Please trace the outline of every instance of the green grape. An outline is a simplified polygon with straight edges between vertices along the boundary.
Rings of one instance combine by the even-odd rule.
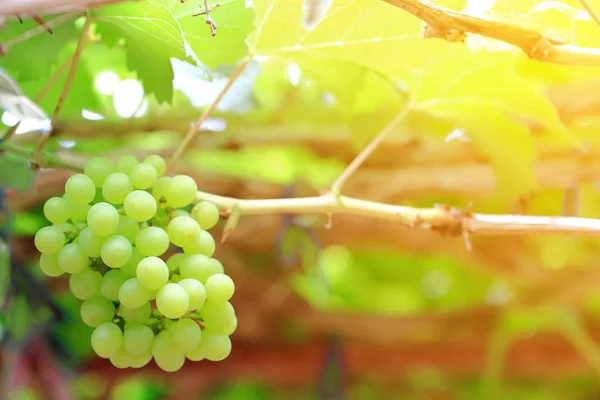
[[[132,253],[132,246],[128,239],[123,236],[112,236],[106,240],[102,246],[101,251],[101,258],[104,264],[112,268],[119,268],[125,265],[131,257]]]
[[[75,297],[81,300],[87,300],[95,296],[99,293],[102,277],[101,272],[95,271],[88,267],[85,267],[84,269],[77,273],[72,274],[69,279],[69,288]]]
[[[230,302],[221,302],[215,303],[208,300],[205,303],[202,309],[202,315],[206,328],[210,330],[222,330],[227,328],[233,321],[235,317],[235,311]]]
[[[171,341],[185,351],[189,351],[197,347],[200,342],[202,335],[201,327],[193,320],[188,318],[182,318],[171,325],[168,329],[171,335]]]
[[[124,173],[128,175],[130,175],[130,174],[133,169],[139,162],[136,157],[135,157],[131,155],[124,155],[119,158],[116,163],[115,170],[115,171]]]
[[[171,178],[170,184],[165,193],[165,198],[168,205],[174,208],[181,208],[190,204],[195,200],[197,189],[197,184],[191,177],[184,175],[178,175]]]
[[[228,357],[231,352],[231,339],[226,335],[221,335],[208,332],[205,332],[197,348],[193,350],[195,356],[203,355],[204,358],[211,361],[221,361]]]
[[[171,177],[162,177],[158,179],[157,180],[152,189],[152,194],[154,198],[158,201],[162,198],[164,198],[165,194],[168,189],[170,185],[171,179]]]
[[[187,279],[182,279],[177,283],[185,290],[189,298],[189,302],[188,311],[200,310],[203,306],[206,300],[207,295],[206,290],[203,284],[197,280],[193,278],[185,278]]]
[[[179,270],[180,267],[182,263],[187,257],[188,256],[182,253],[177,253],[169,257],[169,258],[166,263],[170,273],[172,273]]]
[[[48,226],[40,229],[36,234],[34,239],[34,243],[39,252],[43,254],[54,254],[59,252],[63,247],[65,243],[66,238],[64,233],[59,229],[53,226]]]
[[[152,290],[157,290],[164,286],[168,282],[169,274],[168,268],[163,260],[157,257],[151,256],[153,257],[147,257],[141,260],[138,265],[136,271],[136,276],[140,284],[147,289]]]
[[[219,334],[230,336],[231,335],[236,331],[238,322],[237,317],[234,317],[230,324],[229,325],[224,327],[222,326],[218,329],[214,327],[206,328],[204,332],[208,333]]]
[[[183,216],[187,217],[191,217],[191,214],[185,210],[183,209],[175,209],[175,210],[171,212],[171,217],[174,218]]]
[[[73,243],[69,243],[60,250],[58,254],[58,264],[65,272],[74,274],[82,271],[85,267],[89,265],[89,260],[87,256],[83,253],[78,245]]]
[[[194,241],[194,243],[189,246],[183,248],[185,254],[201,254],[210,257],[213,255],[216,249],[216,245],[214,239],[211,234],[204,230],[201,230],[200,235],[198,239]]]
[[[211,276],[207,279],[204,285],[205,286],[207,299],[212,302],[224,302],[229,300],[233,295],[235,290],[235,286],[233,280],[228,276],[224,274],[219,273]]]
[[[136,278],[130,278],[121,285],[119,292],[119,300],[121,304],[128,308],[134,309],[143,306],[150,298],[150,294],[149,290],[142,286]]]
[[[192,217],[180,216],[172,219],[168,225],[167,230],[170,241],[177,246],[182,247],[194,245],[199,239],[201,233],[201,229],[197,222]]]
[[[183,351],[171,341],[170,335],[163,331],[160,335],[155,338],[152,348],[152,354],[157,365],[163,370],[167,372],[174,372],[182,368],[185,362],[185,356]]]
[[[52,197],[46,201],[43,207],[43,212],[45,217],[53,224],[66,222],[70,217],[70,204],[64,199],[60,197]]]
[[[96,188],[94,182],[87,176],[83,174],[75,174],[68,179],[65,185],[65,194],[69,201],[74,204],[88,204],[93,201],[96,194]]]
[[[129,354],[136,355],[144,354],[150,350],[154,339],[154,334],[151,328],[145,325],[137,323],[129,323],[125,325],[125,329],[123,337],[123,347]]]
[[[137,248],[140,253],[146,256],[159,256],[166,252],[170,244],[168,234],[161,228],[152,226],[143,229],[137,234],[135,242]]]
[[[121,369],[130,368],[132,360],[132,356],[125,351],[124,348],[120,348],[116,353],[109,358],[109,360],[114,367]]]
[[[58,263],[58,259],[57,254],[41,254],[39,263],[41,271],[46,275],[50,277],[57,277],[65,273],[60,267]]]
[[[141,368],[147,365],[152,359],[152,354],[151,349],[149,350],[143,354],[137,355],[130,355],[130,361],[131,365],[129,365],[133,368]]]
[[[88,212],[87,221],[88,226],[95,235],[104,237],[113,234],[117,229],[119,225],[119,214],[116,208],[110,204],[103,201],[92,206]]]
[[[209,202],[200,202],[193,207],[191,214],[198,223],[202,229],[207,230],[213,228],[218,223],[220,216],[219,209],[213,204]]]
[[[221,264],[213,262],[211,258],[200,254],[195,254],[187,257],[182,263],[180,267],[180,275],[184,278],[193,278],[203,283],[211,276],[218,273],[223,273],[223,268]]]
[[[97,296],[86,300],[81,304],[80,314],[82,319],[85,324],[91,327],[95,327],[113,320],[115,312],[114,306],[112,302],[104,297]]]
[[[174,283],[176,283],[180,282],[183,278],[178,274],[172,274],[170,278],[170,281]]]
[[[84,171],[85,175],[91,178],[96,187],[100,188],[107,177],[113,172],[114,168],[110,160],[106,158],[102,157],[94,157],[87,162],[85,166]]]
[[[137,266],[140,261],[144,258],[134,246],[132,249],[132,254],[128,262],[123,266],[119,269],[129,278],[137,276],[136,275]]]
[[[86,221],[88,212],[91,207],[91,205],[87,204],[78,205],[72,203],[65,198],[69,206],[71,220],[76,221]]]
[[[166,164],[165,160],[161,157],[157,155],[149,155],[142,161],[145,163],[151,164],[156,170],[158,178],[165,174],[166,168]]]
[[[125,215],[119,215],[119,225],[117,229],[114,234],[126,237],[130,242],[132,244],[134,244],[138,233],[140,230],[139,223],[130,218]]]
[[[156,298],[156,305],[159,312],[168,318],[173,319],[179,318],[185,314],[189,306],[189,298],[182,286],[174,283],[166,283],[163,287],[159,289]]]
[[[157,210],[157,204],[155,199],[148,192],[141,190],[135,190],[127,195],[124,202],[124,209],[126,215],[136,221],[141,222],[151,219],[155,214]]]
[[[138,189],[147,189],[153,186],[158,176],[157,172],[154,166],[148,163],[142,162],[134,167],[130,175],[133,185]]]
[[[149,302],[145,302],[143,305],[137,308],[129,308],[125,306],[121,305],[119,308],[119,313],[123,319],[129,323],[137,323],[135,322],[143,323],[147,322],[151,315],[151,306]]]
[[[62,231],[65,235],[69,234],[73,234],[76,235],[78,231],[78,229],[74,224],[68,223],[61,223],[57,224],[53,224],[52,226]]]
[[[199,343],[195,348],[191,350],[184,353],[185,357],[191,361],[197,362],[202,360],[205,358]]]
[[[111,322],[106,322],[95,328],[91,337],[91,344],[93,349],[100,358],[109,358],[118,352],[121,348],[123,340],[121,329],[115,324]]]
[[[129,279],[121,270],[115,269],[106,272],[102,278],[100,285],[100,292],[103,296],[112,301],[118,301],[119,297],[119,290],[122,285],[125,281]]]
[[[79,241],[78,243],[82,251],[86,256],[95,258],[100,257],[102,245],[105,243],[106,238],[94,235],[89,227],[81,231],[79,235]]]
[[[134,190],[133,185],[129,176],[121,172],[114,172],[107,177],[102,186],[102,193],[107,202],[114,204],[122,204],[126,196]]]

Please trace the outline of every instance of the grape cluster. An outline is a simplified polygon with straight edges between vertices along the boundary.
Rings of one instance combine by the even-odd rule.
[[[80,311],[83,322],[95,328],[91,337],[91,345],[95,352],[119,368],[141,368],[153,359],[161,369],[170,372],[178,371],[187,359],[194,361],[206,360],[217,361],[225,359],[231,352],[230,336],[237,328],[237,317],[230,301],[235,289],[233,280],[224,273],[223,265],[213,257],[216,242],[208,231],[219,221],[219,209],[211,203],[201,202],[192,206],[198,187],[193,179],[185,175],[165,176],[165,162],[160,156],[150,155],[140,163],[134,156],[123,156],[115,164],[103,157],[92,158],[86,165],[83,174],[72,175],[66,183],[64,196],[49,198],[44,205],[44,216],[53,224],[39,230],[35,237],[35,246],[41,252],[40,269],[51,278],[69,273],[69,287],[74,296],[83,301]],[[165,254],[172,244],[182,250],[167,258]]]

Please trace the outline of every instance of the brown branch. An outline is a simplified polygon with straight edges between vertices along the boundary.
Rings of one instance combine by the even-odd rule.
[[[589,0],[579,0],[579,1],[581,5],[586,11],[590,16],[595,23],[600,26],[600,18],[594,9],[588,1]]]
[[[533,30],[497,21],[492,21],[468,15],[432,5],[420,0],[382,0],[387,3],[411,13],[431,26],[428,37],[436,37],[449,40],[454,40],[458,37],[463,37],[468,33],[473,33],[505,42],[520,48],[532,59],[562,64],[577,65],[600,65],[600,48],[587,48],[568,45],[562,40],[545,36]]]
[[[0,3],[0,15],[10,15],[34,13],[37,14],[45,14],[72,11],[84,10],[90,8],[97,7],[114,3],[122,2],[128,0],[2,0]]]

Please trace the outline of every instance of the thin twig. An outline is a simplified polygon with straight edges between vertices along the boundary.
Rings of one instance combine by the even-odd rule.
[[[206,24],[208,24],[210,28],[211,33],[212,37],[216,35],[216,30],[218,27],[212,18],[210,14],[210,9],[208,4],[208,0],[204,0],[204,7],[206,15]]]
[[[20,35],[10,39],[4,42],[3,44],[6,48],[10,48],[10,47],[44,33],[47,33],[49,28],[54,28],[62,24],[75,19],[79,14],[77,13],[66,13],[55,18],[45,23],[45,25],[39,25],[34,28],[27,31]]]
[[[578,0],[581,5],[586,11],[597,25],[600,26],[600,18],[599,16],[591,5],[587,0]]]
[[[72,62],[73,56],[70,56],[57,70],[49,79],[45,86],[40,91],[34,99],[34,103],[40,103],[46,95],[51,89],[59,78],[65,72],[67,68]]]
[[[235,82],[243,72],[252,59],[248,56],[244,58],[227,83],[221,91],[213,101],[205,110],[185,136],[169,161],[168,169],[170,170],[176,160],[181,157],[186,149],[191,143],[202,124],[216,108],[224,96],[231,88]]]
[[[75,75],[82,51],[88,39],[88,33],[93,21],[92,18],[87,17],[85,21],[84,25],[81,31],[77,46],[71,62],[70,68],[66,80],[52,116],[51,123],[51,129],[55,126],[65,100],[68,94]],[[51,130],[50,132],[42,134],[35,149],[34,158],[36,162],[40,161],[42,151],[49,138],[51,135]]]
[[[394,131],[405,118],[409,110],[409,106],[404,104],[402,111],[395,116],[384,128],[353,160],[336,180],[331,187],[331,192],[337,195],[341,194],[342,187],[349,177],[357,171],[358,169],[364,162],[383,141],[390,133]]]
[[[0,3],[0,15],[10,15],[31,13],[42,14],[50,14],[68,11],[79,10],[83,10],[94,7],[121,2],[128,0],[2,0]]]

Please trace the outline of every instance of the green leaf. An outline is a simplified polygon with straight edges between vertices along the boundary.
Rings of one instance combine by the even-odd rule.
[[[173,95],[173,87],[172,83],[174,75],[170,59],[175,58],[186,60],[192,54],[187,51],[186,43],[181,30],[181,26],[166,6],[149,1],[115,4],[97,9],[93,12],[97,20],[97,33],[102,36],[102,40],[110,46],[120,45],[120,39],[124,38],[124,46],[127,52],[127,64],[129,69],[136,72],[139,79],[142,83],[147,94],[154,94],[159,102],[171,102]]]
[[[411,14],[379,0],[338,0],[334,2],[317,26],[308,32],[302,24],[303,15],[302,0],[255,0],[256,14],[256,28],[248,40],[251,54],[292,59],[311,55],[347,61],[372,69],[389,76],[400,76],[408,67],[413,68],[425,62],[428,58],[451,45],[444,41],[435,39],[423,41],[421,37],[421,21]]]
[[[0,58],[2,67],[9,71],[14,78],[21,83],[43,79],[48,77],[52,68],[57,62],[62,50],[72,42],[77,40],[79,35],[74,22],[76,15],[64,14],[59,16],[44,18],[45,22],[52,27],[53,35],[47,32],[32,19],[26,18],[21,25],[17,19],[11,19],[5,23],[4,29],[0,29],[0,42],[7,46],[7,55]]]
[[[20,191],[25,191],[32,185],[35,175],[31,169],[28,160],[4,152],[0,152],[0,171],[10,171],[10,173],[0,173],[0,187],[6,187],[13,188]]]

